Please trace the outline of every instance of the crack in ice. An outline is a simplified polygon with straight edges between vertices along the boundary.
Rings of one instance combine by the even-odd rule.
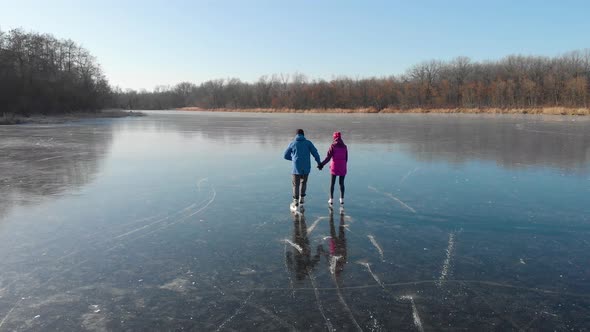
[[[252,297],[253,293],[253,291],[244,301],[240,306],[234,313],[234,314],[225,320],[216,330],[216,332],[220,331],[223,327],[237,316],[242,310],[246,305],[250,298]]]
[[[316,302],[319,310],[325,322],[327,328],[329,332],[331,332],[335,331],[335,330],[329,319],[326,316],[319,296],[319,292],[317,286],[315,282],[315,278],[310,270],[308,270],[308,274],[310,278],[310,281],[312,285],[316,299]]]

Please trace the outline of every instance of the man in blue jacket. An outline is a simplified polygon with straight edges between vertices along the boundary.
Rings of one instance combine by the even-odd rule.
[[[308,176],[311,170],[310,157],[310,153],[314,157],[319,167],[321,163],[320,157],[317,150],[311,141],[307,140],[302,129],[297,129],[296,136],[294,140],[289,145],[284,153],[284,159],[292,161],[293,168],[292,173],[293,195],[293,202],[292,206],[296,207],[304,204],[304,198],[306,194],[306,188]]]

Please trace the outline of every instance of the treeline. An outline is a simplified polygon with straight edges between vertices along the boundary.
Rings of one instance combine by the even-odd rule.
[[[10,113],[22,115],[28,115],[36,113],[49,114],[83,111],[93,111],[108,107],[112,104],[112,92],[110,87],[94,57],[86,50],[71,40],[63,40],[57,39],[51,35],[24,31],[19,29],[7,31],[0,30],[0,113]]]
[[[351,109],[372,108],[379,110],[386,108],[494,108],[587,107],[590,99],[590,50],[571,52],[558,57],[510,56],[498,61],[475,62],[463,56],[447,62],[429,61],[415,65],[402,75],[377,78],[354,79],[346,77],[339,77],[331,80],[311,79],[302,74],[264,76],[252,84],[235,78],[211,80],[197,85],[186,81],[173,86],[160,86],[151,91],[122,90],[110,87],[94,57],[86,50],[71,40],[61,40],[49,35],[15,29],[7,32],[0,30],[0,112],[27,115],[35,113],[51,114],[112,108],[135,109],[165,109],[192,106],[206,109],[225,108],[243,109],[252,108],[322,109],[333,108]]]
[[[193,106],[207,109],[224,108],[284,108],[297,109],[342,108],[348,109],[372,107],[378,110],[385,108],[503,108],[572,107],[588,107],[590,96],[590,50],[571,52],[559,57],[509,56],[498,61],[476,62],[462,56],[448,62],[432,61],[421,63],[412,67],[403,75],[379,78],[354,79],[342,77],[329,80],[310,80],[303,74],[263,76],[255,83],[247,83],[234,78],[213,80],[197,85],[186,81],[174,86],[161,86],[152,91],[116,90],[114,100],[117,107],[133,109],[163,109]]]

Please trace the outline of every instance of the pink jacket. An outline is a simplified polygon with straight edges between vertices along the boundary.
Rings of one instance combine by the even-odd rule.
[[[325,160],[322,162],[322,166],[326,164],[331,160],[330,166],[331,174],[339,176],[345,176],[347,172],[347,166],[348,154],[347,147],[344,143],[341,138],[336,138],[328,150]]]

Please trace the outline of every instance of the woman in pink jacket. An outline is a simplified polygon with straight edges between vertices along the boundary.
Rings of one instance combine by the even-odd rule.
[[[341,132],[334,132],[333,137],[334,140],[328,151],[325,160],[317,167],[321,170],[331,159],[330,167],[331,175],[330,198],[328,202],[331,208],[333,204],[333,196],[336,177],[339,177],[340,195],[340,201],[341,207],[343,207],[344,201],[344,196],[345,188],[344,181],[347,171],[348,150],[341,137]]]

